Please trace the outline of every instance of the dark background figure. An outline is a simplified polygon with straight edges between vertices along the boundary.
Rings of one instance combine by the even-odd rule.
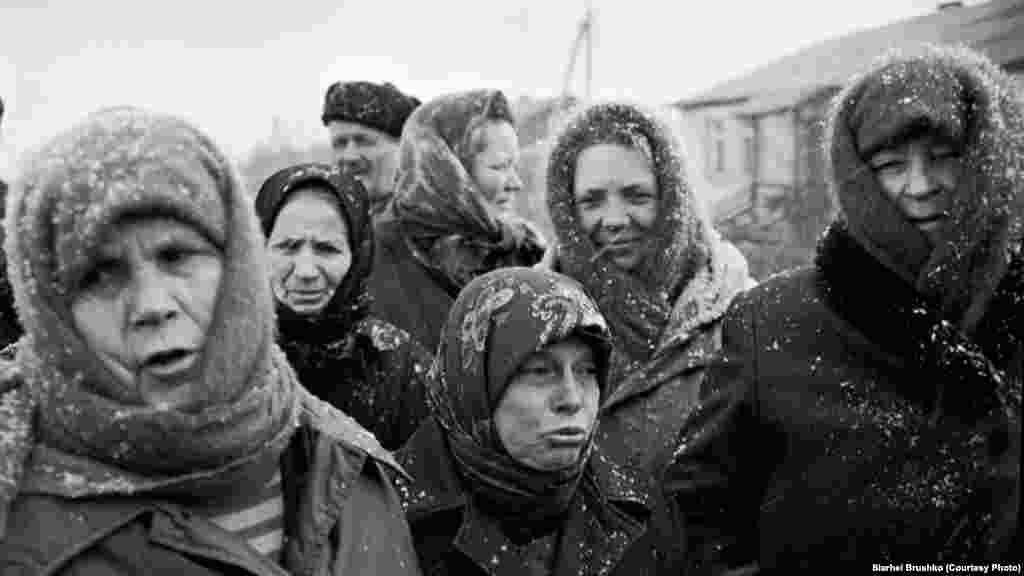
[[[593,443],[599,404],[607,383],[610,337],[605,320],[577,282],[546,269],[505,267],[470,281],[454,304],[435,362],[435,379],[431,380],[435,411],[397,456],[414,480],[398,484],[424,575],[444,574],[510,576],[628,574],[657,574],[670,547],[656,546],[647,525],[655,505],[645,478],[622,470],[602,457]]]
[[[385,448],[395,451],[414,431],[427,412],[424,381],[432,357],[404,331],[371,315],[367,279],[373,263],[374,237],[366,192],[360,181],[324,164],[302,164],[276,172],[262,185],[255,204],[267,242],[273,291],[277,302],[278,344],[284,349],[303,386],[352,417],[376,435]]]
[[[449,308],[461,289],[474,277],[504,266],[533,265],[541,260],[546,244],[535,227],[512,214],[509,198],[522,189],[516,166],[518,151],[511,108],[503,93],[495,90],[477,90],[441,96],[420,106],[406,122],[400,146],[400,162],[393,201],[385,214],[376,222],[377,248],[370,283],[374,314],[407,331],[430,351],[436,350]],[[481,165],[481,159],[497,158],[497,164]]]
[[[13,296],[6,274],[6,264],[4,251],[0,248],[0,351],[15,341],[21,336],[22,332],[14,305]],[[5,214],[8,187],[7,183],[0,179],[0,222]],[[0,127],[1,129],[4,113],[4,102],[0,97]],[[0,228],[0,246],[2,247],[4,234],[2,225]]]
[[[371,215],[375,218],[383,212],[393,193],[398,152],[398,143],[406,120],[420,103],[416,97],[404,93],[391,83],[378,84],[363,81],[333,83],[326,91],[322,111],[321,120],[329,132],[331,146],[339,169],[358,178],[369,194]]]
[[[727,567],[756,562],[768,573],[794,574],[908,562],[1021,562],[1020,502],[1021,384],[1024,355],[1024,261],[1021,250],[1024,186],[1024,116],[1011,80],[981,56],[963,49],[924,47],[920,54],[890,55],[850,83],[834,100],[830,116],[830,177],[841,213],[821,238],[814,265],[770,279],[736,300],[725,321],[721,356],[710,365],[699,409],[683,429],[675,462],[670,466],[665,482],[685,517],[692,558]]]

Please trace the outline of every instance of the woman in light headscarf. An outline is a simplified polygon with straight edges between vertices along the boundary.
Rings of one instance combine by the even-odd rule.
[[[338,169],[320,164],[301,164],[278,171],[264,182],[257,195],[256,208],[267,242],[272,290],[277,306],[278,340],[304,387],[352,417],[372,432],[388,451],[399,448],[428,413],[424,382],[431,359],[427,352],[404,331],[371,315],[367,280],[373,261],[373,230],[366,190],[356,178],[341,175]]]
[[[441,96],[418,107],[405,124],[399,149],[399,164],[394,199],[389,210],[375,225],[378,239],[374,267],[369,281],[374,300],[371,310],[378,317],[405,330],[430,351],[436,350],[448,311],[459,291],[474,277],[501,267],[534,265],[544,254],[544,241],[535,228],[511,213],[512,202],[523,186],[518,174],[518,143],[511,109],[503,93],[495,90],[478,90]]]
[[[4,366],[4,405],[17,407],[16,419],[3,422],[5,446],[0,450],[7,498],[0,501],[8,529],[0,541],[0,572],[91,574],[281,574],[283,570],[307,574],[349,574],[354,568],[415,575],[416,565],[399,504],[384,468],[399,468],[363,428],[304,391],[274,340],[274,312],[257,221],[233,168],[209,138],[181,119],[130,108],[113,108],[93,114],[37,151],[8,200],[6,250],[16,305],[25,330],[14,363]]]
[[[557,238],[556,269],[582,283],[608,319],[615,344],[609,393],[605,400],[598,442],[617,463],[650,473],[673,444],[684,416],[693,405],[708,356],[717,346],[720,320],[735,295],[752,284],[743,255],[716,234],[686,177],[680,146],[669,127],[656,115],[634,104],[603,103],[582,108],[558,134],[548,162],[549,209]]]

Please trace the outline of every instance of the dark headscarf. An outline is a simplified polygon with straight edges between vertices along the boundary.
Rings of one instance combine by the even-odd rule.
[[[457,467],[481,505],[513,531],[538,527],[563,514],[577,487],[589,456],[590,444],[578,463],[570,468],[552,471],[536,470],[516,461],[508,454],[496,431],[493,415],[512,376],[527,357],[547,346],[573,335],[581,336],[595,348],[603,396],[610,350],[609,335],[604,319],[576,281],[547,270],[512,267],[488,273],[470,282],[461,293],[451,309],[435,361],[432,382],[436,415],[444,430]]]
[[[965,48],[923,46],[916,53],[887,55],[861,76],[855,79],[836,97],[830,115],[830,155],[832,188],[841,209],[839,216],[856,240],[878,260],[918,290],[950,321],[967,328],[979,319],[1020,244],[1021,191],[1024,186],[1024,122],[1018,92],[1012,81],[987,59]],[[962,170],[942,241],[933,249],[922,232],[905,219],[896,203],[888,198],[867,162],[872,154],[884,146],[898,143],[910,134],[933,133],[948,138],[962,154]]]
[[[674,304],[687,284],[709,262],[713,240],[711,227],[685,177],[685,169],[679,145],[669,127],[652,114],[630,104],[604,103],[584,108],[573,117],[559,134],[548,162],[548,205],[558,241],[558,265],[560,270],[581,282],[595,299],[612,326],[617,348],[633,362],[646,362],[655,350],[670,319]],[[578,156],[585,148],[599,144],[618,144],[631,149],[640,149],[651,160],[659,194],[657,216],[637,271],[625,272],[606,255],[597,255],[597,248],[588,234],[583,231],[577,219],[573,189]]]
[[[534,228],[513,218],[496,218],[485,209],[479,189],[471,176],[471,163],[474,153],[474,131],[488,121],[497,120],[514,121],[508,102],[501,92],[493,90],[480,90],[442,96],[420,106],[407,121],[401,138],[393,211],[415,258],[454,294],[474,277],[500,267],[532,265],[541,260],[544,251],[543,240]]]
[[[248,476],[252,468],[279,457],[297,425],[301,395],[292,371],[273,341],[274,315],[258,226],[234,168],[208,137],[182,119],[128,107],[99,111],[51,141],[33,155],[8,200],[5,224],[9,274],[25,336],[18,344],[16,364],[37,407],[33,433],[37,438],[22,489],[69,498],[157,491],[194,495],[232,485]],[[223,273],[202,355],[200,404],[187,412],[152,408],[127,399],[108,368],[75,329],[70,309],[78,281],[94,262],[103,240],[123,218],[148,216],[173,218],[202,234],[223,253]]]
[[[278,329],[282,342],[303,342],[317,346],[345,338],[356,324],[367,316],[371,299],[366,284],[372,267],[374,246],[372,225],[369,214],[369,202],[366,190],[356,178],[341,173],[337,168],[323,164],[309,163],[294,166],[278,171],[267,179],[259,190],[255,205],[265,238],[269,238],[277,216],[295,191],[310,186],[326,191],[334,201],[346,223],[352,260],[349,270],[325,307],[317,314],[298,314],[282,302],[277,303]]]

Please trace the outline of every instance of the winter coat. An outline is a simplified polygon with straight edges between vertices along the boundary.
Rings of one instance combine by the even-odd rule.
[[[398,490],[405,508],[423,573],[428,576],[449,574],[491,576],[515,575],[526,576],[522,569],[525,546],[518,546],[498,529],[497,524],[475,508],[450,455],[441,427],[434,419],[426,421],[396,457],[414,480],[400,483]],[[597,452],[591,456],[590,467],[571,504],[556,544],[556,564],[551,575],[608,575],[677,574],[669,566],[672,543],[664,534],[648,526],[654,507],[648,484],[638,477],[618,469]]]
[[[316,354],[315,362],[303,346],[284,341],[280,342],[303,385],[321,399],[340,409],[373,433],[387,450],[396,450],[402,446],[429,413],[424,384],[431,358],[422,347],[405,332],[371,316],[359,322],[353,330],[352,336]]]
[[[22,332],[14,305],[14,297],[6,276],[6,264],[5,257],[0,251],[0,349],[14,342],[21,336]],[[0,220],[4,215],[8,185],[0,179]],[[3,240],[3,233],[0,229],[0,244]]]
[[[690,556],[733,567],[758,560],[762,568],[783,574],[889,562],[961,561],[994,562],[1019,558],[1020,547],[1011,555],[1007,544],[1018,530],[1020,507],[1020,428],[1004,411],[978,417],[999,401],[1004,381],[972,364],[983,353],[1018,383],[1024,351],[1023,261],[1017,261],[1013,274],[1006,278],[972,345],[965,340],[934,338],[912,291],[840,229],[832,229],[821,246],[816,265],[771,279],[736,300],[723,325],[721,356],[711,364],[701,393],[705,399],[685,428],[678,457],[667,472],[666,483],[688,527]],[[878,297],[865,298],[865,286]],[[1014,418],[1019,422],[1019,395]]]
[[[441,96],[418,107],[407,121],[401,138],[395,192],[384,216],[373,220],[378,238],[372,274],[369,281],[373,315],[408,332],[431,352],[435,350],[450,307],[460,290],[473,278],[495,269],[510,266],[529,266],[541,261],[545,247],[543,239],[534,227],[514,217],[495,216],[486,208],[480,191],[470,174],[474,150],[474,133],[483,122],[491,120],[514,122],[508,102],[500,91],[477,90]]]
[[[280,458],[285,505],[285,544],[283,567],[265,558],[240,539],[176,502],[145,496],[133,498],[113,496],[71,500],[49,495],[21,495],[11,509],[12,529],[0,544],[0,573],[30,576],[67,575],[173,574],[180,575],[247,574],[254,576],[380,574],[418,574],[417,563],[397,495],[384,470],[401,475],[392,457],[365,434],[354,421],[314,400],[304,407],[301,426]]]
[[[548,162],[548,201],[558,240],[557,269],[582,283],[608,319],[615,340],[612,371],[612,391],[603,403],[597,441],[606,455],[618,464],[644,474],[654,471],[671,451],[685,415],[696,402],[698,386],[709,354],[718,347],[718,324],[735,295],[753,284],[745,260],[738,250],[715,232],[686,177],[681,149],[670,128],[653,113],[631,104],[603,103],[581,109],[568,123],[557,139]],[[659,192],[658,215],[646,239],[645,255],[635,270],[625,271],[600,254],[590,235],[580,227],[576,215],[573,180],[578,156],[584,149],[603,142],[641,149],[649,156]]]
[[[265,237],[270,236],[277,215],[286,204],[292,192],[306,186],[316,186],[329,192],[346,222],[351,258],[349,269],[324,309],[314,315],[299,315],[278,301],[277,340],[304,387],[349,415],[374,434],[386,449],[395,450],[405,442],[428,412],[424,381],[431,358],[425,349],[406,332],[369,314],[371,299],[367,283],[374,259],[374,233],[366,190],[356,179],[344,176],[334,167],[321,164],[301,164],[278,171],[261,186],[255,205]]]

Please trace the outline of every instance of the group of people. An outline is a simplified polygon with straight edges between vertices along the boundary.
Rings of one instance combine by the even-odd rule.
[[[227,158],[203,131],[175,116],[129,107],[98,110],[32,153],[6,197],[4,252],[18,335],[0,358],[0,571],[21,574],[434,574],[547,575],[804,573],[903,562],[1021,563],[1021,383],[1024,376],[1024,101],[1012,80],[983,56],[963,48],[927,46],[882,58],[838,93],[829,112],[828,170],[839,213],[822,235],[814,263],[755,284],[739,251],[715,231],[689,182],[679,141],[658,114],[631,102],[581,104],[555,134],[547,165],[545,198],[556,235],[548,239],[511,208],[521,189],[515,116],[498,90],[472,90],[421,102],[389,84],[337,83],[327,89],[321,116],[338,162],[287,167],[264,181],[253,201]]]

